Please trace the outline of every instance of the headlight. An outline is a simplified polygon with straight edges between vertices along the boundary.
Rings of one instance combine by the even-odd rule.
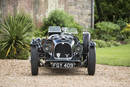
[[[43,48],[44,52],[47,52],[48,53],[53,51],[53,42],[51,41],[47,41],[43,44]]]
[[[46,46],[44,49],[45,52],[50,52],[51,51],[51,47],[50,46]]]
[[[78,53],[82,53],[83,49],[84,48],[80,45],[76,45],[78,46],[75,46],[75,52]]]

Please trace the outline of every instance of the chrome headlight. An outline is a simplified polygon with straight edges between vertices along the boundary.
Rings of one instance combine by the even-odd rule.
[[[44,52],[47,52],[48,53],[53,51],[53,42],[51,41],[47,41],[43,44],[43,48]]]
[[[80,53],[81,54],[83,50],[83,46],[82,45],[78,45],[76,46],[75,47],[75,51],[76,53]]]

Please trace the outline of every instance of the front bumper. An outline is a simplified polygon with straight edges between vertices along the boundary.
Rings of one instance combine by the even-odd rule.
[[[82,61],[80,60],[68,60],[56,59],[47,59],[46,62],[67,62],[80,63]]]

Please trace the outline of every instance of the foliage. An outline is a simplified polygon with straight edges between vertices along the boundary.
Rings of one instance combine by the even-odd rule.
[[[127,39],[127,37],[126,33],[123,33],[121,32],[123,28],[124,29],[126,26],[126,24],[130,22],[130,15],[129,17],[130,13],[129,11],[130,9],[130,0],[113,0],[115,1],[111,0],[95,0],[95,24],[102,21],[107,21],[115,23],[119,25],[121,29],[120,30],[120,31],[115,32],[112,34],[116,34],[114,36],[110,37],[112,35],[102,35],[102,38],[111,39],[115,40],[122,41],[126,39]]]
[[[94,40],[95,43],[96,41],[96,47],[99,48],[111,47],[115,46],[119,46],[122,45],[118,42],[114,41],[108,41],[98,40]]]
[[[130,44],[130,36],[129,39],[125,39],[124,41],[126,44]]]
[[[121,28],[119,26],[111,22],[100,22],[96,24],[96,27],[103,31],[105,31],[109,33],[113,32],[115,30],[119,30]]]
[[[130,12],[129,14],[130,8],[130,0],[95,0],[95,21],[96,23],[100,21],[110,21],[116,23],[117,20],[121,19],[126,20],[129,24],[130,20],[130,15],[129,17]]]
[[[128,45],[123,45],[115,47],[110,47],[112,48],[108,47],[110,48],[97,48],[96,50],[97,58],[96,56],[97,60],[97,63],[100,64],[104,64],[118,66],[130,66],[130,44],[126,44]]]
[[[108,41],[110,42],[106,42],[112,45],[110,46],[120,46],[122,44],[120,42],[112,41]]]
[[[28,58],[27,57],[28,55],[27,47],[29,50],[29,44],[28,46],[30,39],[30,38],[32,34],[28,32],[31,32],[34,26],[31,18],[29,18],[31,17],[27,15],[22,13],[23,14],[17,14],[14,16],[9,15],[9,16],[2,21],[0,25],[1,26],[0,29],[1,33],[0,34],[1,41],[0,44],[1,48],[0,51],[3,53],[4,57],[9,58],[21,58],[26,59],[24,57]],[[25,55],[23,56],[25,57],[22,56],[23,55]]]
[[[120,26],[121,30],[126,27],[127,23],[128,22],[124,21],[121,17],[121,19],[117,20],[117,24]]]
[[[102,48],[107,47],[107,45],[105,41],[101,40],[94,40],[95,44],[96,42],[96,47],[98,48]]]
[[[128,25],[120,32],[126,37],[127,40],[129,36],[130,38],[130,24],[126,24]]]
[[[38,28],[34,30],[36,31],[33,32],[33,37],[36,38],[38,37],[43,38],[44,31],[43,31]]]
[[[6,52],[6,50],[0,51],[0,59],[28,59],[29,54],[29,50],[27,49],[17,49],[17,54],[14,55],[12,50],[8,55],[9,56],[5,56]]]
[[[111,22],[97,22],[99,23],[95,24],[96,25],[96,29],[93,29],[89,30],[91,34],[93,39],[98,39],[107,41],[112,40],[116,40],[117,35],[121,34],[120,33],[120,29],[119,25],[115,24]]]
[[[43,32],[44,30],[44,35],[48,34],[47,33],[47,30],[49,26],[55,26],[66,27],[73,28],[77,28],[79,33],[78,37],[82,38],[80,37],[82,37],[81,32],[81,30],[83,27],[79,25],[79,24],[75,22],[73,17],[63,11],[59,10],[55,10],[53,11],[49,14],[48,18],[44,18],[43,21],[43,25],[41,29]]]
[[[42,27],[49,28],[47,27],[51,25],[52,26],[59,26],[63,27],[67,26],[71,26],[74,21],[73,17],[69,15],[63,11],[57,10],[52,11],[49,15],[47,19],[46,17],[43,22],[44,22],[44,26]],[[71,24],[71,22],[72,22],[72,23]]]

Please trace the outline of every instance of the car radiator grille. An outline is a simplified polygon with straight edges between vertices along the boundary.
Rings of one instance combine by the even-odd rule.
[[[68,58],[72,56],[71,46],[69,44],[65,43],[64,44],[60,43],[61,44],[56,45],[54,55],[56,58]]]

